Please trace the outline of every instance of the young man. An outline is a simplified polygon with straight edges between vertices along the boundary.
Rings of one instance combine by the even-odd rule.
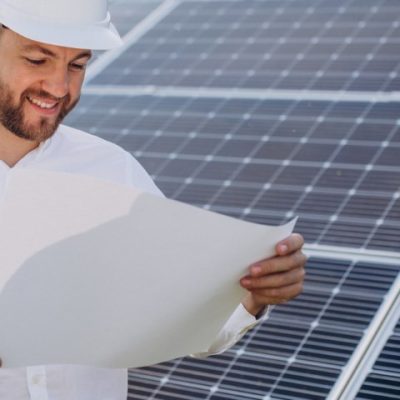
[[[122,41],[110,21],[106,0],[0,0],[0,124],[0,197],[3,192],[8,173],[14,168],[31,168],[66,172],[87,175],[135,187],[157,194],[161,194],[149,176],[131,155],[115,145],[83,132],[61,125],[63,119],[78,102],[87,64],[91,56],[91,49],[108,49],[119,45]],[[210,347],[207,355],[223,351],[238,341],[248,329],[265,317],[268,305],[282,303],[301,293],[304,276],[305,257],[301,251],[303,240],[300,235],[294,234],[276,246],[278,257],[262,261],[250,267],[248,276],[243,278],[240,283],[249,292]],[[127,370],[107,370],[78,366],[59,366],[41,366],[10,370],[4,368],[0,370],[0,399],[15,400],[125,400],[127,395]]]

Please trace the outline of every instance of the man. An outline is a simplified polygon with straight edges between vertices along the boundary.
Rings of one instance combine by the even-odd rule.
[[[87,175],[139,188],[157,194],[161,194],[151,179],[139,164],[126,152],[117,146],[83,132],[59,124],[78,102],[87,64],[91,56],[91,49],[108,49],[119,45],[121,40],[110,21],[106,0],[0,0],[0,124],[0,197],[3,192],[8,173],[14,168],[32,168],[73,173]],[[239,282],[249,292],[224,327],[205,355],[221,352],[237,342],[249,328],[265,318],[268,305],[282,303],[301,293],[304,276],[305,257],[301,251],[303,240],[300,235],[294,234],[277,245],[277,257],[262,261],[250,267],[248,275]],[[0,399],[15,400],[125,400],[127,395],[127,370],[107,370],[78,366],[38,366],[24,369],[0,369]]]

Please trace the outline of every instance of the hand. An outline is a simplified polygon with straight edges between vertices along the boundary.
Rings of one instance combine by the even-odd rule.
[[[272,258],[263,260],[251,266],[249,275],[241,279],[240,283],[242,287],[248,290],[248,293],[243,300],[242,303],[249,313],[256,315],[268,305],[283,303],[297,296],[302,292],[305,273],[306,256],[301,251],[304,241],[303,237],[298,234],[293,234],[277,244],[276,249],[277,256]]]

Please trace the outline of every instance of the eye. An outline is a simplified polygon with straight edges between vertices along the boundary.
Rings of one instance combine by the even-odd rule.
[[[80,71],[85,70],[86,66],[86,64],[75,63],[71,63],[73,64],[70,64],[70,67],[75,70]]]
[[[35,65],[40,65],[44,64],[46,60],[44,59],[36,59],[26,58],[26,59],[30,64]]]

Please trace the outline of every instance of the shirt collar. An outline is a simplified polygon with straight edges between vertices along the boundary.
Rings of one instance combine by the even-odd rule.
[[[47,151],[51,144],[53,140],[53,138],[56,133],[56,131],[53,135],[53,136],[42,142],[34,149],[28,153],[20,160],[19,160],[15,166],[16,167],[24,166],[28,163],[33,162],[31,161],[36,161]]]

